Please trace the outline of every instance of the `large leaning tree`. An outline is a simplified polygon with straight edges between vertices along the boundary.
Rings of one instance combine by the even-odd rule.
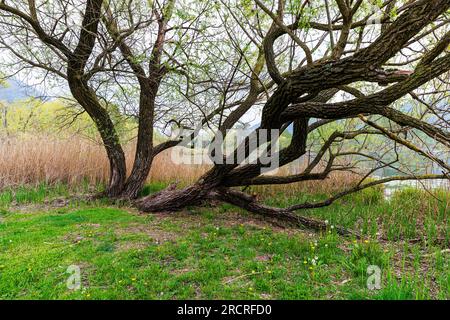
[[[450,171],[448,156],[450,144],[449,103],[448,99],[450,60],[449,0],[387,1],[338,0],[334,1],[222,1],[218,15],[240,59],[229,59],[236,69],[223,80],[230,92],[219,100],[218,107],[224,109],[217,116],[215,122],[205,117],[203,123],[216,125],[216,130],[224,135],[254,109],[261,107],[259,126],[253,132],[258,138],[262,129],[280,129],[293,128],[290,143],[276,152],[280,167],[309,156],[305,169],[292,175],[265,175],[261,169],[268,164],[262,161],[236,163],[224,161],[216,164],[194,184],[181,190],[166,190],[136,201],[142,211],[174,210],[212,200],[224,201],[266,217],[322,228],[324,224],[298,215],[295,211],[326,206],[348,194],[389,181],[402,180],[448,179]],[[323,201],[299,203],[286,208],[269,207],[259,202],[257,195],[237,190],[257,185],[289,184],[301,181],[326,179],[334,170],[352,170],[363,167],[366,162],[373,166],[363,173],[359,183]],[[421,173],[417,168],[407,167],[416,154],[423,166],[429,160],[436,169],[430,174]],[[243,149],[247,157],[258,147],[246,139],[233,151],[223,157],[234,157]],[[369,179],[372,174],[386,167],[399,174],[377,180]],[[203,82],[214,86],[219,81],[205,76]],[[248,74],[242,74],[242,64],[248,64]]]
[[[450,60],[449,0],[383,1],[361,0],[217,0],[213,1],[75,0],[14,1],[2,0],[0,4],[1,48],[11,56],[4,63],[13,72],[41,69],[43,80],[53,77],[66,85],[81,108],[91,116],[103,140],[111,165],[111,177],[108,196],[135,198],[148,175],[153,158],[161,151],[174,146],[180,142],[170,140],[158,146],[153,146],[153,133],[156,128],[165,128],[168,122],[185,123],[211,132],[215,138],[211,140],[210,157],[217,160],[218,133],[226,139],[230,129],[257,122],[257,127],[236,149],[224,154],[224,161],[218,161],[194,184],[182,189],[172,188],[136,201],[138,208],[148,212],[175,210],[209,201],[224,201],[270,218],[321,228],[324,224],[297,215],[298,210],[327,206],[345,195],[394,180],[448,179],[450,171],[448,156],[450,144],[450,124],[448,95]],[[361,181],[324,201],[296,204],[286,208],[269,207],[261,203],[256,194],[244,192],[252,186],[290,184],[302,181],[327,179],[332,171],[356,171],[361,177]],[[123,114],[132,114],[138,121],[137,151],[130,177],[126,177],[125,158],[109,109],[118,104]],[[262,129],[292,133],[288,143],[275,152],[276,136],[267,145],[251,143],[250,135],[262,140]],[[278,160],[277,166],[282,168],[303,159],[304,167],[292,174],[266,175],[263,169],[274,166],[263,159],[268,155]],[[375,181],[371,177],[384,168],[398,173]],[[247,161],[261,146],[264,150],[257,161]],[[433,167],[432,173],[420,171],[426,163]],[[200,129],[188,136],[191,141],[199,137]],[[226,161],[237,157],[244,150],[242,161]]]

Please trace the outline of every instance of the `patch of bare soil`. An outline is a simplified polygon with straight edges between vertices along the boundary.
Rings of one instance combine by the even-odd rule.
[[[170,271],[171,274],[176,275],[180,275],[193,271],[193,269],[189,268],[184,268],[182,269],[174,269]]]
[[[72,197],[70,198],[59,198],[50,200],[46,200],[42,203],[31,203],[21,204],[16,202],[10,203],[8,210],[17,213],[25,214],[28,213],[34,213],[38,212],[49,211],[61,208],[68,207],[71,203],[75,203],[76,199],[80,199],[77,197]]]
[[[62,241],[66,243],[71,245],[75,245],[80,243],[84,241],[92,239],[92,236],[87,235],[77,232],[69,232],[62,237]]]
[[[225,213],[218,213],[214,215],[214,224],[220,227],[233,227],[244,226],[262,230],[269,229],[276,233],[282,233],[294,236],[315,237],[318,235],[296,227],[291,227],[288,225],[277,225],[272,222],[274,221],[267,220],[260,217],[249,214],[248,215],[236,212],[227,212]],[[202,216],[197,214],[193,214],[187,211],[179,211],[181,212],[157,213],[152,214],[156,221],[170,221],[181,225],[184,230],[194,229],[203,226],[205,223],[205,218]]]
[[[54,208],[44,204],[37,204],[33,203],[29,204],[22,204],[12,203],[8,208],[8,210],[15,213],[24,214],[31,214],[33,213],[46,211],[53,210]]]
[[[149,243],[147,242],[127,241],[123,242],[121,242],[117,245],[116,250],[119,251],[139,250],[141,250],[147,248]]]
[[[235,212],[227,212],[226,214],[222,214],[217,217],[217,223],[227,227],[234,227],[244,225],[253,227],[257,229],[267,229],[269,228],[275,232],[292,233],[297,233],[302,230],[291,228],[288,226],[273,225],[273,221],[263,219],[259,217],[250,215],[245,215]]]
[[[170,242],[174,242],[178,239],[180,235],[176,234],[177,233],[167,231],[156,225],[152,224],[150,225],[134,224],[123,228],[119,228],[115,230],[115,234],[119,236],[130,234],[143,234],[149,237],[149,239],[158,244],[170,241]]]
[[[10,204],[8,210],[13,212],[20,213],[33,213],[41,211],[49,211],[57,209],[64,208],[71,206],[75,206],[81,202],[87,202],[93,199],[93,197],[89,195],[80,194],[76,194],[68,197],[63,197],[48,199],[45,200],[41,203],[27,203],[23,204],[15,202]]]

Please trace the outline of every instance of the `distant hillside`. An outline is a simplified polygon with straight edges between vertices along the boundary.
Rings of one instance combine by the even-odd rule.
[[[8,103],[12,103],[16,101],[39,96],[39,93],[32,87],[28,86],[24,83],[15,79],[8,79],[7,84],[5,85],[0,85],[0,101],[7,101]]]

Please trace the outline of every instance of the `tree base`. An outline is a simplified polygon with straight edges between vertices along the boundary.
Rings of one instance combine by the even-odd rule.
[[[178,211],[188,206],[199,205],[203,202],[208,201],[218,201],[226,202],[265,218],[278,225],[287,224],[293,226],[312,230],[322,232],[329,230],[329,225],[323,221],[299,215],[285,209],[266,206],[257,202],[255,197],[249,195],[241,192],[226,188],[222,188],[214,189],[209,191],[200,185],[196,185],[180,190],[175,190],[176,185],[172,185],[167,189],[153,195],[137,200],[134,203],[139,210],[145,212],[169,212]],[[334,229],[338,234],[348,237],[361,238],[359,234],[342,227],[335,227]]]

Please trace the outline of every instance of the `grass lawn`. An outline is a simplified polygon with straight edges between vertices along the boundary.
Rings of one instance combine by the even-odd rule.
[[[328,208],[302,213],[329,220],[329,232],[320,234],[305,230],[276,227],[253,216],[227,205],[194,209],[172,214],[143,215],[127,207],[112,206],[102,201],[89,204],[78,202],[63,203],[60,207],[47,203],[46,199],[67,193],[63,188],[53,190],[36,188],[3,192],[0,196],[0,299],[450,299],[448,202],[429,197],[427,201],[418,192],[406,191],[396,196],[389,202],[369,194],[348,198]],[[368,265],[377,265],[382,271],[381,290],[367,290]],[[338,223],[362,232],[366,238],[358,241],[336,235],[332,226]],[[68,266],[79,266],[81,273],[81,290],[67,289]],[[280,196],[266,201],[270,203],[279,202]],[[300,200],[288,199],[284,202]]]

